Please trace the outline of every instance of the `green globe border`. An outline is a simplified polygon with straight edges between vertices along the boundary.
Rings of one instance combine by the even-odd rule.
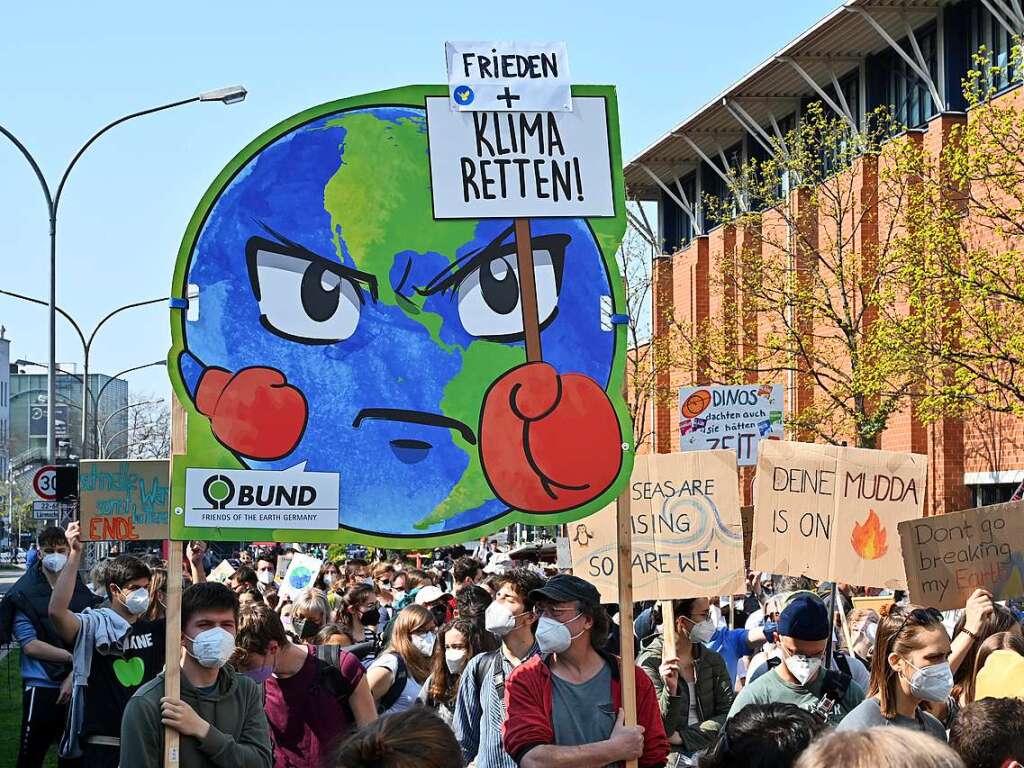
[[[586,505],[564,513],[539,514],[513,510],[484,524],[454,532],[413,535],[375,534],[344,529],[323,530],[211,527],[189,527],[184,524],[185,474],[187,468],[239,470],[246,468],[214,438],[207,418],[196,411],[178,369],[177,360],[184,347],[181,314],[185,309],[170,309],[171,345],[167,360],[167,368],[173,392],[186,417],[187,452],[174,454],[181,446],[172,445],[169,531],[171,540],[256,541],[323,543],[353,543],[397,549],[412,549],[464,543],[506,528],[509,524],[553,525],[577,521],[611,504],[628,483],[635,457],[632,423],[623,393],[628,338],[626,325],[614,325],[615,347],[608,394],[617,414],[624,448],[622,466],[614,483],[599,498]],[[447,85],[412,85],[344,98],[309,108],[282,121],[260,134],[237,154],[211,183],[190,219],[177,254],[171,290],[172,300],[187,297],[186,266],[200,229],[221,191],[244,165],[273,141],[304,123],[333,112],[383,105],[424,108],[426,96],[448,96]],[[572,96],[605,98],[615,214],[611,217],[587,217],[605,260],[612,287],[613,312],[626,313],[624,289],[615,256],[626,229],[625,195],[616,91],[613,85],[573,85]]]

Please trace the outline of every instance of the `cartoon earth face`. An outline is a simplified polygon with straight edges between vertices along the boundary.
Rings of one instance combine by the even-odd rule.
[[[432,218],[425,110],[401,106],[378,106],[325,114],[276,137],[250,158],[217,194],[195,238],[178,296],[190,285],[198,286],[198,319],[188,322],[180,312],[182,345],[175,372],[197,411],[210,419],[213,435],[247,468],[282,470],[304,464],[307,471],[340,472],[340,528],[417,537],[472,528],[505,514],[517,502],[496,492],[480,454],[481,405],[493,384],[525,361],[518,278],[510,220],[439,221]],[[534,219],[531,223],[544,361],[559,374],[582,374],[607,389],[615,351],[615,333],[601,329],[600,297],[612,294],[607,266],[589,225],[584,219]],[[541,475],[541,495],[573,494],[586,470],[585,441],[621,443],[619,420],[614,415],[588,437],[587,411],[598,412],[586,396],[562,396],[573,391],[564,377],[558,385],[561,412],[585,425],[548,439],[548,465],[575,461],[567,470],[537,468],[539,429],[523,463]],[[619,473],[609,454],[598,477],[578,499],[553,504],[552,510],[595,499]],[[574,460],[565,439],[584,441]],[[539,405],[533,417],[545,417],[555,406]]]

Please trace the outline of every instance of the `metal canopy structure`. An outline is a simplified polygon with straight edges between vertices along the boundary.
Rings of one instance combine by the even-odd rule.
[[[677,180],[703,159],[721,157],[721,146],[728,146],[747,133],[768,152],[773,140],[781,138],[780,120],[798,111],[802,99],[819,98],[853,124],[864,111],[863,62],[868,57],[890,48],[907,63],[908,69],[919,76],[927,73],[914,30],[936,19],[942,8],[956,0],[849,0],[642,151],[625,167],[625,180],[630,197],[642,200],[658,200],[663,193],[680,205]],[[860,103],[850,104],[837,86],[840,79],[854,71],[860,72]],[[1024,16],[1017,18],[1018,0],[981,0],[1003,12],[1008,24],[1024,23]],[[938,105],[944,105],[942,84],[927,78],[921,78]],[[693,212],[700,201],[689,200],[679,207],[697,224]],[[908,37],[909,50],[895,46],[895,42]],[[721,163],[709,163],[717,174],[721,172]]]

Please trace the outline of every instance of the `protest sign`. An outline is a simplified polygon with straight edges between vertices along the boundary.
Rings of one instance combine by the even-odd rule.
[[[288,598],[294,601],[313,586],[322,566],[322,561],[309,555],[303,554],[295,554],[291,559],[289,566],[279,590],[280,599]]]
[[[461,218],[581,216],[615,216],[614,180],[610,163],[607,104],[603,97],[574,97],[572,112],[520,112],[508,113],[451,111],[446,98],[426,98],[434,214],[437,219]]]
[[[495,42],[450,42],[445,44],[450,96],[450,108],[461,111],[566,111],[571,110],[570,77],[566,45],[560,42],[537,43]]]
[[[637,456],[629,487],[633,592],[633,600],[668,599],[744,592],[745,579],[742,532],[735,453],[722,450]],[[616,509],[612,505],[591,516],[568,526],[574,574],[597,586],[605,602],[617,602]]]
[[[552,525],[572,522],[610,504],[628,480],[633,458],[631,425],[623,393],[627,328],[609,320],[626,309],[615,254],[625,229],[625,204],[615,89],[608,86],[572,86],[573,112],[529,113],[453,112],[447,85],[414,86],[352,97],[311,108],[272,127],[238,154],[214,181],[188,225],[174,268],[168,372],[183,413],[184,453],[173,458],[171,536],[186,540],[359,543],[407,549],[465,542],[517,523]],[[464,202],[459,151],[471,150],[476,174],[478,141],[490,176],[505,167],[507,200],[477,174],[481,199]],[[536,400],[528,418],[509,393]],[[458,204],[457,219],[440,219],[447,200]],[[431,164],[445,159],[447,177],[431,178]],[[520,169],[530,182],[519,199]],[[520,255],[531,264],[532,291]]]
[[[279,555],[276,560],[275,577],[276,582],[282,582],[288,569],[290,563],[293,556],[289,554],[290,555]]]
[[[783,441],[769,441],[761,444],[754,489],[754,526],[751,569],[770,573],[800,575],[875,587],[900,588],[906,584],[896,527],[899,522],[922,516],[927,459],[922,455]]]
[[[226,584],[234,573],[236,569],[225,559],[220,562],[217,566],[213,568],[207,578],[210,581],[222,584]]]
[[[727,449],[736,451],[739,466],[754,466],[757,462],[758,447],[762,440],[781,440],[784,434],[783,413],[783,388],[781,384],[685,387],[680,389],[680,447],[681,451]]]
[[[104,461],[82,460],[79,466],[79,488],[80,520],[84,541],[116,541],[166,539],[168,535],[169,485],[169,464],[167,460],[126,460]]]
[[[1021,552],[1024,539],[1024,502],[1010,502],[904,522],[898,525],[911,601],[943,610],[964,607],[969,596],[977,588],[989,589],[996,601],[1024,595],[1024,557]]]

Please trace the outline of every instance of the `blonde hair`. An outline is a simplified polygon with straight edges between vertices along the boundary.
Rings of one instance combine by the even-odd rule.
[[[880,726],[861,731],[833,732],[811,743],[796,762],[794,768],[891,768],[965,768],[962,759],[948,746],[934,737],[911,729]]]
[[[420,632],[433,624],[436,630],[436,623],[430,611],[421,605],[412,604],[405,607],[396,616],[390,640],[385,650],[394,652],[401,656],[409,672],[418,683],[423,684],[430,672],[431,658],[422,655],[413,644],[411,638],[414,633]]]
[[[998,632],[985,639],[978,647],[973,674],[965,680],[963,690],[964,705],[975,701],[977,681],[979,675],[990,655],[996,650],[1011,650],[1024,657],[1024,640],[1015,632]]]
[[[315,619],[318,613],[320,617],[319,623],[324,624],[329,623],[331,618],[331,610],[324,593],[317,590],[306,594],[294,603],[290,614],[293,619],[298,618]]]

